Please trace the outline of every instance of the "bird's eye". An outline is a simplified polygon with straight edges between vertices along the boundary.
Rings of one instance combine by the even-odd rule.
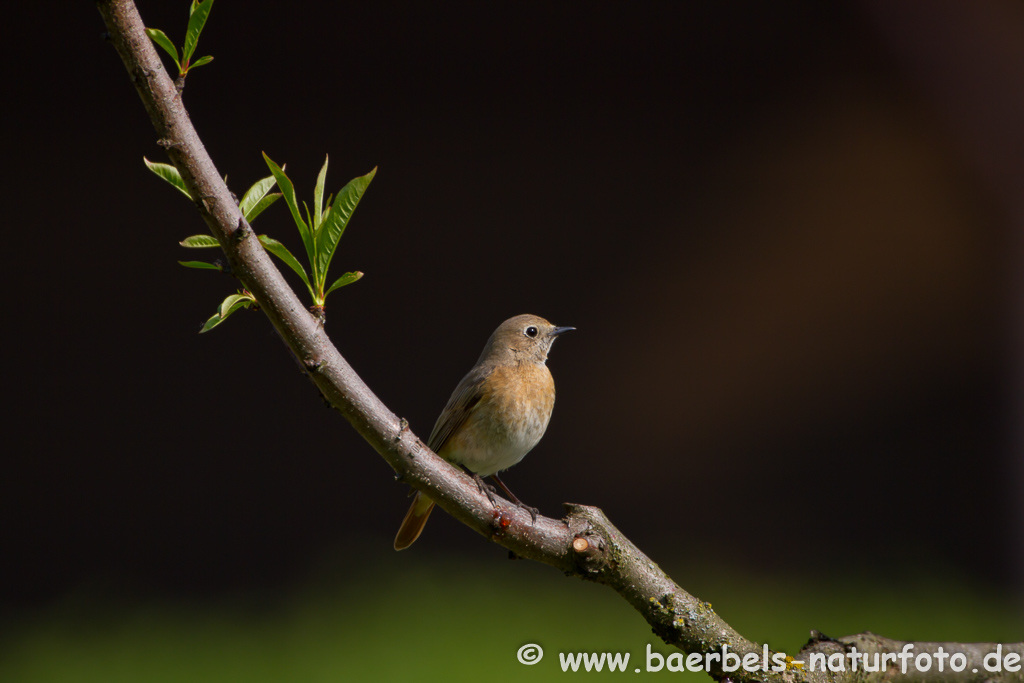
[[[537,327],[533,326],[529,326],[524,331],[527,336],[533,338],[538,335],[538,331]]]

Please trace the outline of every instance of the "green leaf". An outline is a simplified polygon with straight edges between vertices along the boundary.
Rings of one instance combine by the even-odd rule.
[[[303,200],[302,202],[307,224],[309,228],[314,239],[313,240],[315,245],[315,231],[314,233],[315,220],[313,216],[307,203]],[[315,266],[314,271],[315,273]]]
[[[221,271],[222,267],[216,264],[199,261],[178,261],[181,265],[189,268],[202,269],[209,269]]]
[[[276,179],[271,175],[259,180],[250,187],[245,193],[239,203],[239,209],[246,218],[251,221],[249,214],[252,208],[261,200],[262,200],[276,183]]]
[[[246,220],[250,222],[250,223],[267,208],[282,197],[281,193],[273,193],[266,196],[257,203],[245,216]]]
[[[323,202],[324,188],[329,157],[325,154],[325,162],[318,176],[314,191],[314,204],[313,204],[315,220],[315,224],[311,226],[315,233],[320,226],[323,219]]]
[[[277,182],[278,186],[281,190],[298,229],[310,262],[312,265],[314,256],[312,236],[308,227],[301,217],[293,185],[282,169],[267,156],[264,151],[263,156]]]
[[[241,298],[237,300],[223,313],[222,318],[226,319],[229,316],[238,310],[245,308],[249,308],[256,304],[255,299],[249,294],[241,295]]]
[[[265,235],[259,235],[258,238],[266,250],[280,259],[294,271],[298,274],[309,289],[312,295],[312,289],[306,272],[302,266],[282,243]]]
[[[145,32],[150,37],[153,42],[162,48],[172,57],[180,72],[181,64],[176,47],[163,31],[159,29],[146,28]]]
[[[251,294],[235,294],[227,297],[218,308],[217,312],[207,320],[200,331],[200,334],[207,332],[222,323],[232,314],[236,311],[242,308],[248,308],[256,302]]]
[[[232,307],[242,301],[251,301],[251,298],[242,294],[236,294],[226,297],[225,299],[218,308],[218,313],[222,318],[226,318],[230,314]]]
[[[158,176],[162,178],[175,187],[191,200],[193,198],[188,191],[180,174],[175,166],[168,164],[155,162],[151,162],[144,156],[144,162],[149,169]]]
[[[325,277],[331,260],[350,219],[356,208],[362,196],[375,175],[377,169],[375,167],[370,173],[352,180],[343,188],[339,192],[329,213],[316,237],[317,241],[316,253],[318,262],[316,270]]]
[[[209,63],[213,61],[213,56],[208,55],[200,58],[191,63],[189,67],[190,70]]]
[[[326,219],[326,215],[329,210],[332,203],[333,198],[334,194],[330,194],[326,200],[325,204],[326,208],[324,209],[322,214],[320,218],[321,222]]]
[[[217,313],[216,313],[208,319],[201,329],[199,333],[201,334],[206,332],[212,329],[224,321],[224,319]]]
[[[193,2],[186,36],[183,48],[182,58],[184,63],[188,63],[197,45],[199,37],[205,24],[214,0],[206,0],[197,4]]]
[[[214,313],[205,323],[200,331],[200,334],[207,332],[224,322],[227,318],[227,316],[222,316],[218,313]],[[228,314],[229,315],[235,311],[231,310]]]
[[[189,248],[205,248],[220,247],[219,242],[212,235],[203,234],[195,235],[186,238],[179,243],[181,246]]]
[[[324,294],[325,299],[328,294],[334,290],[352,283],[362,278],[364,274],[358,270],[354,272],[347,272],[337,280],[328,288]]]

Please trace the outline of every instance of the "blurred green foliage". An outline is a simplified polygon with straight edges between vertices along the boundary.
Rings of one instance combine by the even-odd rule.
[[[373,565],[388,569],[359,573],[337,567],[270,605],[245,598],[227,603],[112,602],[101,598],[70,598],[46,612],[4,623],[0,648],[0,682],[101,682],[350,681],[412,680],[471,681],[561,680],[558,652],[588,651],[631,652],[629,668],[643,667],[646,644],[663,653],[673,651],[652,635],[642,618],[608,588],[565,578],[548,568],[528,562],[440,560],[424,553],[399,555]],[[1006,595],[988,594],[953,580],[916,580],[895,585],[834,579],[820,582],[773,580],[667,565],[666,569],[747,636],[795,654],[813,627],[835,637],[866,630],[901,639],[963,641],[1022,640],[1024,620]],[[529,668],[516,661],[516,651],[526,643],[540,643],[546,652],[543,660]],[[705,675],[662,673],[695,681]],[[579,672],[588,678],[623,674]]]

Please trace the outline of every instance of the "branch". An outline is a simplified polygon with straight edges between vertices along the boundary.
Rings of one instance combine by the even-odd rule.
[[[661,639],[690,653],[721,654],[723,646],[743,659],[744,655],[770,658],[774,653],[740,635],[705,603],[687,593],[613,526],[600,509],[567,503],[564,519],[540,517],[532,524],[530,513],[515,506],[493,507],[471,478],[430,451],[416,435],[374,395],[343,358],[313,316],[292,291],[253,234],[193,128],[179,92],[158,57],[131,0],[97,0],[113,44],[122,59],[157,132],[159,140],[182,177],[211,233],[219,240],[234,274],[254,297],[325,398],[388,463],[406,483],[424,492],[450,515],[519,557],[543,562],[571,575],[611,587],[641,613]],[[882,665],[882,673],[854,672],[809,671],[791,663],[779,671],[725,671],[720,660],[710,665],[712,675],[740,681],[874,682],[890,676],[899,664]],[[913,643],[914,652],[963,652],[969,663],[962,673],[917,672],[910,680],[972,682],[985,680],[1024,683],[1024,675],[1018,672],[987,673],[981,658],[997,646],[990,644],[973,645]],[[833,641],[817,633],[796,658],[807,660],[813,654],[828,656],[851,651],[900,653],[906,644],[865,633]],[[1002,646],[1004,652],[1024,653],[1024,643]]]

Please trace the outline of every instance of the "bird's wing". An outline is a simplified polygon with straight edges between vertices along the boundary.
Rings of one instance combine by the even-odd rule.
[[[494,370],[494,366],[484,367],[477,366],[465,376],[456,388],[434,426],[428,441],[428,447],[436,453],[440,451],[452,435],[464,424],[472,410],[479,402],[483,395],[481,388],[483,382]]]

